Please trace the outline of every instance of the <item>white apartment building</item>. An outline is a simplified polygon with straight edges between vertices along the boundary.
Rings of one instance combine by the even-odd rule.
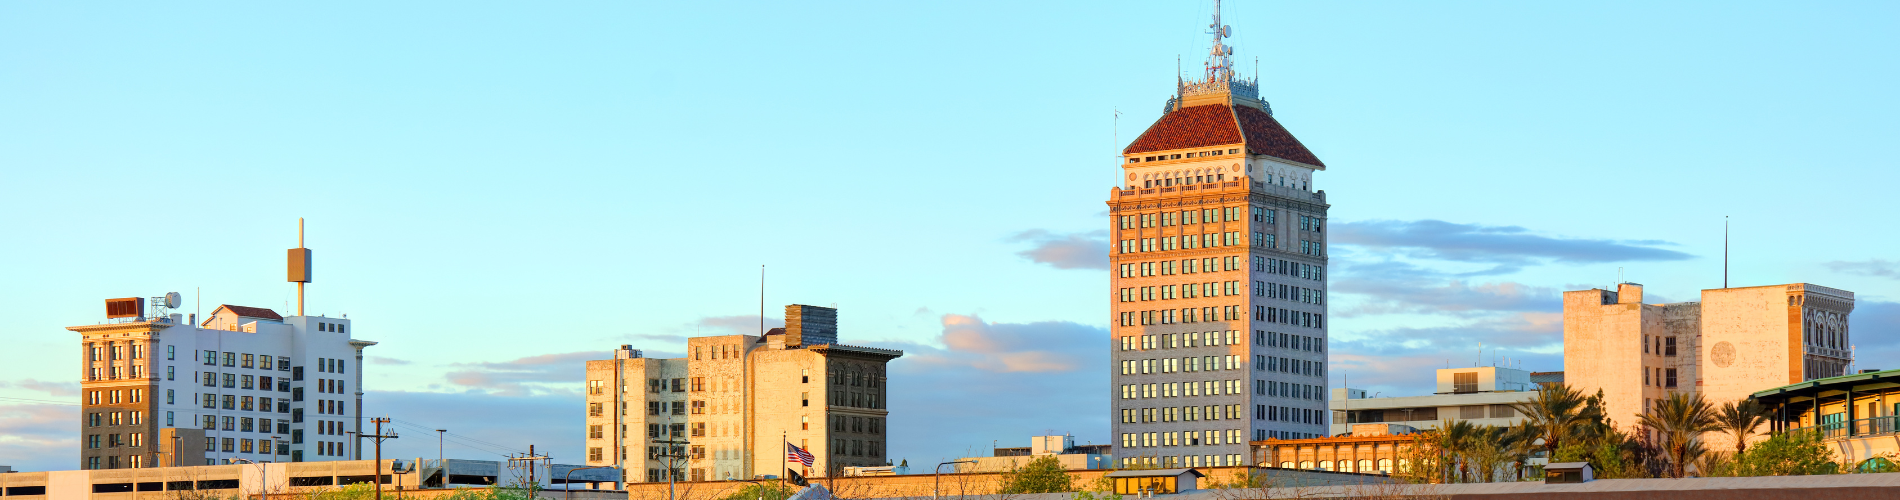
[[[81,469],[103,469],[225,464],[241,458],[259,462],[294,462],[353,459],[360,455],[353,432],[361,430],[362,349],[376,343],[351,339],[354,327],[349,319],[318,316],[283,316],[266,308],[220,305],[202,322],[189,322],[179,314],[66,328],[81,335],[82,363]]]

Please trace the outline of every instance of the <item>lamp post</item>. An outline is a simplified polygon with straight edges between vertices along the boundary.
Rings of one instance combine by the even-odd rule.
[[[933,490],[933,500],[940,500],[940,483],[941,467],[947,465],[965,463],[976,463],[976,460],[959,460],[955,461],[943,462],[937,465],[933,472],[933,479],[934,483]]]
[[[268,482],[266,475],[266,469],[264,464],[249,459],[241,458],[233,458],[232,462],[250,463],[258,466],[260,471],[258,481],[259,500],[267,500],[265,487]]]
[[[572,485],[571,478],[572,472],[577,470],[596,469],[616,469],[619,467],[612,465],[607,466],[598,466],[578,467],[570,469],[564,474],[564,482],[563,486],[564,494],[564,498],[571,499],[571,491]]]

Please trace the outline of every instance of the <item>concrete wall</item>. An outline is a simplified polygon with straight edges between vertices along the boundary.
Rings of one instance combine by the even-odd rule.
[[[1563,327],[1565,375],[1567,385],[1592,396],[1601,390],[1605,398],[1606,414],[1620,427],[1628,427],[1634,423],[1646,400],[1661,397],[1662,389],[1644,384],[1644,374],[1661,363],[1654,353],[1644,354],[1645,332],[1661,331],[1662,319],[1658,307],[1634,303],[1614,303],[1616,294],[1602,290],[1566,291],[1563,296]],[[1604,304],[1606,296],[1612,304]]]
[[[1001,485],[1002,473],[979,473],[957,474],[946,473],[941,475],[921,474],[894,476],[846,477],[812,480],[813,484],[825,485],[838,498],[866,499],[877,498],[930,498],[940,491],[943,498],[996,495]],[[1231,483],[1250,472],[1268,475],[1270,484],[1280,486],[1314,487],[1332,485],[1382,484],[1392,482],[1391,478],[1374,475],[1311,471],[1300,471],[1239,467],[1196,468],[1207,476],[1199,481],[1200,488],[1209,488],[1218,483]],[[718,481],[680,483],[674,487],[677,500],[715,500],[739,491],[751,483]],[[664,483],[631,484],[627,494],[628,500],[668,500],[668,485]],[[1092,488],[1109,470],[1074,470],[1069,473],[1077,488]],[[1074,493],[1040,495],[1007,495],[1017,499],[1046,498],[1052,500],[1072,498]],[[773,487],[778,483],[765,482]]]

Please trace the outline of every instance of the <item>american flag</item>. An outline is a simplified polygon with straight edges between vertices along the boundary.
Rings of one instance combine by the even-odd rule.
[[[812,467],[816,458],[805,450],[795,445],[790,445],[788,442],[786,445],[788,450],[786,458],[788,462],[796,462],[801,463],[806,467]]]

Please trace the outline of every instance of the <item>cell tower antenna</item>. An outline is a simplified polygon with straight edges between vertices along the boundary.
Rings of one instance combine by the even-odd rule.
[[[1729,288],[1728,282],[1729,266],[1729,216],[1725,215],[1724,228],[1724,250],[1723,273],[1723,289]]]
[[[1215,0],[1214,5],[1212,22],[1207,33],[1212,35],[1211,47],[1207,64],[1207,78],[1209,82],[1218,81],[1224,82],[1232,79],[1232,65],[1230,56],[1233,52],[1232,47],[1224,44],[1222,40],[1231,36],[1231,28],[1222,23],[1221,10],[1221,0]]]
[[[312,256],[310,249],[304,247],[304,220],[300,216],[298,233],[299,247],[288,250],[287,261],[287,281],[297,283],[297,295],[296,316],[304,316],[304,284],[311,282]]]

